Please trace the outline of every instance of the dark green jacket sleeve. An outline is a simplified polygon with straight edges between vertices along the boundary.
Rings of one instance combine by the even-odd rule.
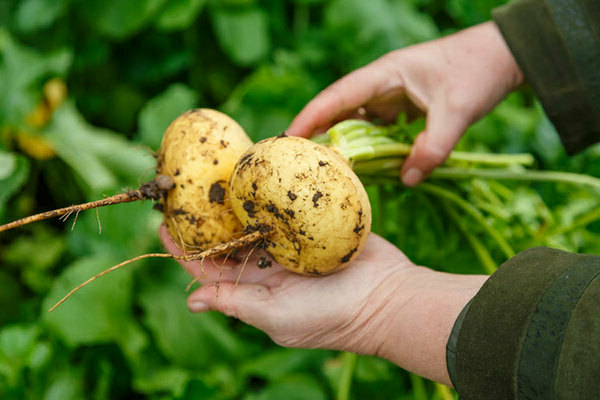
[[[597,399],[600,394],[598,381],[600,374],[600,257],[570,253],[548,248],[535,248],[521,253],[506,262],[492,275],[465,309],[455,324],[448,345],[448,367],[451,378],[461,400],[480,399],[492,400],[529,399]]]
[[[574,153],[600,140],[600,0],[516,0],[493,11],[493,16],[524,75],[544,107],[546,113],[558,132],[567,152]]]

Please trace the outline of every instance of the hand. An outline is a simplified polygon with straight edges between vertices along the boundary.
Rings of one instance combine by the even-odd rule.
[[[314,133],[326,129],[335,122],[355,115],[362,106],[368,118],[379,118],[385,121],[393,121],[402,109],[414,114],[415,107],[427,114],[425,131],[418,135],[410,155],[404,163],[401,173],[403,182],[409,186],[416,185],[436,167],[444,162],[468,126],[487,113],[511,91],[523,82],[523,76],[495,24],[488,22],[440,39],[394,51],[351,73],[329,86],[307,104],[294,120],[287,131],[289,135],[308,137]]]
[[[242,320],[266,332],[276,343],[290,347],[298,347],[340,349],[351,349],[368,353],[375,351],[369,347],[372,342],[367,339],[368,330],[377,324],[376,311],[389,293],[382,286],[388,280],[398,278],[414,266],[395,246],[375,235],[371,235],[362,253],[348,268],[332,275],[320,277],[302,276],[288,271],[274,261],[271,267],[261,269],[257,267],[257,255],[249,257],[242,272],[240,268],[243,262],[227,261],[220,277],[222,260],[205,260],[203,267],[199,260],[181,263],[192,276],[201,279],[202,287],[189,296],[188,307],[195,312],[215,310]],[[160,231],[160,236],[168,251],[178,255],[182,253],[171,240],[164,226]],[[203,279],[203,268],[206,275]],[[239,276],[239,284],[235,284]]]
[[[260,269],[256,267],[257,256],[249,257],[243,271],[239,262],[217,260],[195,261],[181,263],[191,275],[199,279],[202,287],[189,295],[188,306],[192,312],[215,310],[242,320],[264,331],[278,344],[289,347],[316,348],[343,350],[386,358],[411,371],[450,385],[445,362],[445,346],[455,319],[464,306],[475,294],[486,278],[482,276],[465,276],[445,274],[414,265],[403,253],[390,243],[375,234],[371,234],[362,252],[350,266],[329,276],[313,277],[302,276],[292,273],[275,263],[271,267]],[[180,251],[170,238],[166,228],[162,225],[159,234],[168,251],[180,255]]]

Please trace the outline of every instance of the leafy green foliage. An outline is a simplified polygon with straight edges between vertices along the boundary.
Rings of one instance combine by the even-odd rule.
[[[142,151],[133,144],[126,141],[123,137],[111,132],[90,126],[77,111],[72,103],[68,102],[54,113],[51,124],[45,130],[44,135],[60,158],[75,171],[92,194],[99,194],[103,191],[113,188],[120,183],[137,184],[136,180],[144,170],[151,168],[153,164],[151,155]]]
[[[162,136],[171,121],[184,112],[195,107],[199,97],[197,92],[182,84],[177,83],[169,87],[165,92],[150,100],[143,107],[139,114],[139,130],[138,137],[139,141],[153,149],[158,149],[162,140]]]
[[[271,45],[268,33],[268,21],[266,13],[258,7],[244,7],[237,9],[239,7],[223,7],[215,6],[212,10],[211,15],[217,39],[223,49],[234,62],[242,66],[247,66],[255,64],[265,58],[270,50]]]
[[[27,178],[29,171],[29,162],[25,157],[12,153],[0,150],[0,217],[2,217],[4,213],[4,207],[9,198],[23,186]]]
[[[152,153],[159,146],[162,133],[175,116],[192,107],[216,107],[234,116],[255,140],[281,133],[306,102],[333,80],[385,53],[487,20],[492,9],[506,0],[277,0],[130,0],[0,0],[0,209],[1,222],[123,191],[153,177]],[[452,394],[381,359],[317,350],[283,349],[273,344],[262,332],[218,314],[190,315],[185,307],[187,277],[173,261],[147,261],[131,265],[91,284],[49,315],[46,310],[74,286],[122,260],[150,251],[161,251],[155,233],[162,217],[148,204],[125,204],[71,216],[67,223],[52,220],[0,234],[0,399],[286,399],[331,399],[344,392],[340,385],[349,370],[350,398],[391,399],[450,398]],[[590,253],[600,253],[598,193],[566,184],[442,180],[435,182],[439,190],[403,189],[394,184],[369,185],[376,231],[394,242],[415,262],[459,273],[487,273],[507,258],[498,238],[515,252],[537,244]],[[463,150],[533,153],[540,168],[600,175],[600,150],[597,146],[571,158],[565,154],[552,127],[526,89],[511,96],[490,115],[473,126],[458,147]],[[56,92],[56,82],[66,85],[67,94]]]

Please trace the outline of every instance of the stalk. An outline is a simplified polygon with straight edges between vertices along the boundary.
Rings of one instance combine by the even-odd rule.
[[[410,143],[410,127],[405,124],[386,126],[378,126],[364,120],[346,120],[337,124],[328,130],[326,136],[319,138],[318,142],[327,145],[342,154],[353,164],[364,161],[386,158],[398,159],[403,158],[410,154],[412,147]],[[459,163],[464,162],[484,165],[503,166],[516,165],[529,166],[533,165],[535,161],[532,155],[527,153],[513,154],[501,154],[453,151],[448,158],[449,163]]]
[[[568,183],[568,184],[588,186],[600,189],[600,179],[588,175],[566,172],[517,169],[513,170],[509,169],[504,170],[496,169],[471,169],[461,168],[441,167],[436,170],[432,176],[443,178],[461,179],[478,178],[505,180],[536,181],[545,182]]]
[[[357,147],[342,147],[332,146],[354,162],[387,157],[405,157],[411,153],[412,145],[404,143],[379,143],[366,143]],[[448,158],[448,162],[464,162],[498,166],[517,165],[529,166],[533,165],[535,160],[531,154],[524,153],[512,154],[502,154],[471,152],[452,151]]]
[[[492,274],[497,270],[497,265],[488,250],[477,236],[473,234],[471,230],[466,225],[464,221],[460,216],[454,206],[447,200],[442,203],[446,211],[446,212],[466,238],[473,250],[475,254],[482,264],[487,274]]]
[[[356,173],[360,176],[369,179],[387,177],[397,178],[399,170],[405,158],[411,151],[410,126],[404,123],[387,127],[377,126],[367,121],[357,120],[346,120],[330,128],[325,136],[319,137],[318,142],[335,150],[347,159]],[[505,154],[453,151],[444,165],[433,171],[431,177],[443,179],[456,180],[479,178],[498,180],[509,180],[566,183],[600,189],[600,179],[588,175],[566,172],[533,170],[525,168],[534,165],[534,157],[529,153]]]
[[[590,187],[596,189],[600,189],[600,179],[589,175],[568,172],[556,171],[552,171],[530,170],[522,168],[489,168],[467,167],[446,167],[442,166],[434,170],[430,176],[434,178],[453,180],[462,180],[476,178],[499,180],[528,181],[531,182],[550,182],[584,186]],[[352,165],[354,171],[360,176],[367,178],[374,176],[398,177],[398,173],[403,161],[402,159],[391,159],[377,159],[356,163]]]
[[[474,219],[492,238],[508,259],[509,258],[513,257],[516,253],[501,233],[494,228],[486,219],[479,209],[455,193],[440,186],[427,183],[423,183],[418,186],[426,192],[452,203]]]
[[[337,395],[336,400],[349,400],[351,391],[352,379],[354,372],[357,359],[357,355],[353,353],[348,352],[344,352],[341,356],[343,361],[342,368],[342,375],[338,384],[338,391]]]

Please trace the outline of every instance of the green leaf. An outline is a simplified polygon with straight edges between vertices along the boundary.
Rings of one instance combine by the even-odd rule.
[[[50,270],[55,265],[66,250],[66,245],[64,237],[57,235],[55,231],[51,231],[43,225],[37,225],[32,228],[31,235],[25,236],[19,236],[6,248],[2,254],[2,261],[15,265],[21,270],[21,278],[24,284],[36,292],[40,293],[45,292],[51,285],[53,279],[53,275]],[[45,251],[38,251],[43,248]]]
[[[11,176],[15,170],[16,166],[16,157],[14,154],[3,151],[0,150],[0,180],[3,180]]]
[[[257,395],[250,395],[243,398],[246,400],[278,400],[282,399],[291,400],[323,400],[327,399],[326,393],[315,378],[306,374],[300,374],[288,376],[268,386]]]
[[[268,19],[266,13],[262,10],[258,8],[244,8],[240,9],[220,7],[216,7],[211,10],[211,14],[217,39],[221,47],[236,64],[243,66],[250,66],[264,59],[268,54],[271,47],[271,43],[268,30]]]
[[[166,91],[154,98],[148,101],[139,114],[139,138],[141,142],[153,149],[158,149],[165,131],[171,122],[182,113],[193,108],[197,103],[199,96],[197,92],[182,84],[172,84]]]
[[[49,268],[54,265],[65,249],[65,244],[64,237],[56,235],[56,233],[38,226],[38,228],[34,228],[33,235],[25,237],[19,237],[6,249],[2,255],[4,261],[18,265],[24,264],[35,269],[41,270]],[[44,252],[35,251],[43,248]]]
[[[148,202],[136,202],[103,207],[97,210],[97,214],[93,209],[80,214],[75,225],[68,235],[68,243],[72,253],[78,256],[84,256],[91,253],[96,254],[109,254],[118,260],[124,260],[144,253],[158,242],[156,233],[162,219],[162,214],[152,209],[152,204]],[[72,217],[70,223],[74,223],[74,217]]]
[[[438,33],[437,29],[430,16],[419,13],[415,6],[404,1],[399,1],[392,3],[386,0],[372,0],[368,2],[360,0],[332,0],[327,5],[324,13],[325,25],[331,33],[335,33],[336,44],[342,52],[352,63],[346,67],[353,69],[367,63],[389,51],[425,40],[434,38]]]
[[[189,384],[184,395],[181,400],[194,400],[198,399],[209,400],[219,400],[223,399],[223,397],[216,388],[212,387],[201,381],[193,380]]]
[[[176,365],[191,368],[202,368],[210,365],[217,359],[230,358],[240,354],[242,350],[240,341],[225,327],[226,318],[219,314],[213,313],[191,314],[187,308],[185,288],[191,278],[175,265],[168,265],[164,266],[173,270],[165,271],[166,277],[158,281],[149,282],[142,290],[139,295],[140,305],[144,311],[144,322],[153,335],[157,345],[163,355]]]
[[[118,39],[123,39],[137,32],[146,26],[158,13],[168,0],[139,0],[117,1],[95,0],[89,0],[81,3],[80,11],[86,20],[97,32],[108,37]]]
[[[401,34],[408,41],[412,43],[424,42],[435,38],[441,34],[432,16],[422,12],[413,4],[405,0],[397,0],[392,3],[394,16],[397,17],[397,28]]]
[[[127,344],[135,342],[138,347],[143,345],[145,335],[137,325],[133,317],[131,308],[132,296],[133,270],[125,268],[93,282],[76,293],[68,300],[51,313],[45,312],[72,289],[89,278],[114,265],[119,261],[108,255],[102,254],[79,259],[67,267],[61,275],[57,278],[51,292],[43,299],[41,313],[46,326],[60,337],[69,347],[76,347],[81,345],[114,342],[120,343],[127,349],[133,352]]]
[[[129,142],[123,137],[106,129],[102,129],[89,125],[79,113],[72,102],[68,101],[55,112],[52,122],[44,132],[45,137],[51,142],[55,151],[80,177],[89,189],[93,196],[97,196],[107,190],[113,190],[123,183],[137,185],[142,172],[153,168],[154,161],[151,155]]]
[[[312,351],[301,349],[288,349],[278,348],[247,360],[241,367],[241,372],[245,375],[261,377],[270,381],[274,381],[280,379],[294,371],[298,371],[313,364],[323,353],[313,350]]]
[[[171,0],[166,5],[156,20],[156,26],[160,29],[167,31],[174,30],[182,30],[188,28],[196,19],[206,4],[206,0]]]
[[[56,375],[52,377],[51,381],[47,383],[47,389],[42,400],[79,400],[85,397],[83,394],[83,387],[82,383],[83,379],[83,371],[72,368],[60,370]]]
[[[28,160],[25,157],[0,150],[0,221],[3,220],[6,204],[11,197],[13,195],[25,184],[29,174],[30,168]]]
[[[13,325],[3,328],[0,332],[0,359],[3,361],[7,361],[15,364],[16,365],[26,363],[39,335],[39,330],[37,325]]]
[[[273,64],[264,65],[256,69],[239,84],[223,106],[223,110],[241,124],[251,138],[255,141],[278,135],[287,128],[295,115],[318,91],[319,83],[308,72],[302,60],[297,55],[283,51],[277,53]]]
[[[445,3],[448,14],[457,20],[462,25],[469,26],[484,22],[491,18],[491,10],[507,2],[509,0],[450,0]]]
[[[17,324],[4,327],[0,332],[0,394],[4,399],[4,391],[8,388],[17,394],[24,381],[23,376],[26,369],[29,358],[34,350],[36,341],[40,334],[40,332],[37,325],[29,324]]]
[[[144,359],[138,355],[134,360],[143,365],[139,365],[135,372],[133,385],[135,390],[146,394],[161,393],[171,393],[177,397],[183,394],[190,379],[190,371],[180,367],[157,362],[158,361]]]
[[[65,75],[72,63],[72,51],[66,48],[46,54],[34,49],[21,45],[5,29],[0,27],[0,76],[0,90],[3,94],[0,98],[0,124],[8,124],[16,126],[22,123],[25,115],[32,111],[40,98],[41,92],[40,86],[44,78]]]
[[[50,343],[46,341],[37,341],[32,350],[29,357],[28,362],[28,366],[34,370],[40,369],[48,365],[52,358],[53,353],[53,349]]]
[[[15,24],[18,29],[23,32],[31,32],[49,27],[65,12],[70,0],[24,0],[19,3],[15,13]]]
[[[13,276],[2,270],[0,270],[0,310],[3,310],[0,314],[0,326],[1,326],[10,321],[14,321],[19,316],[20,308],[19,306],[23,300],[23,296],[21,293],[21,288],[19,282]]]

